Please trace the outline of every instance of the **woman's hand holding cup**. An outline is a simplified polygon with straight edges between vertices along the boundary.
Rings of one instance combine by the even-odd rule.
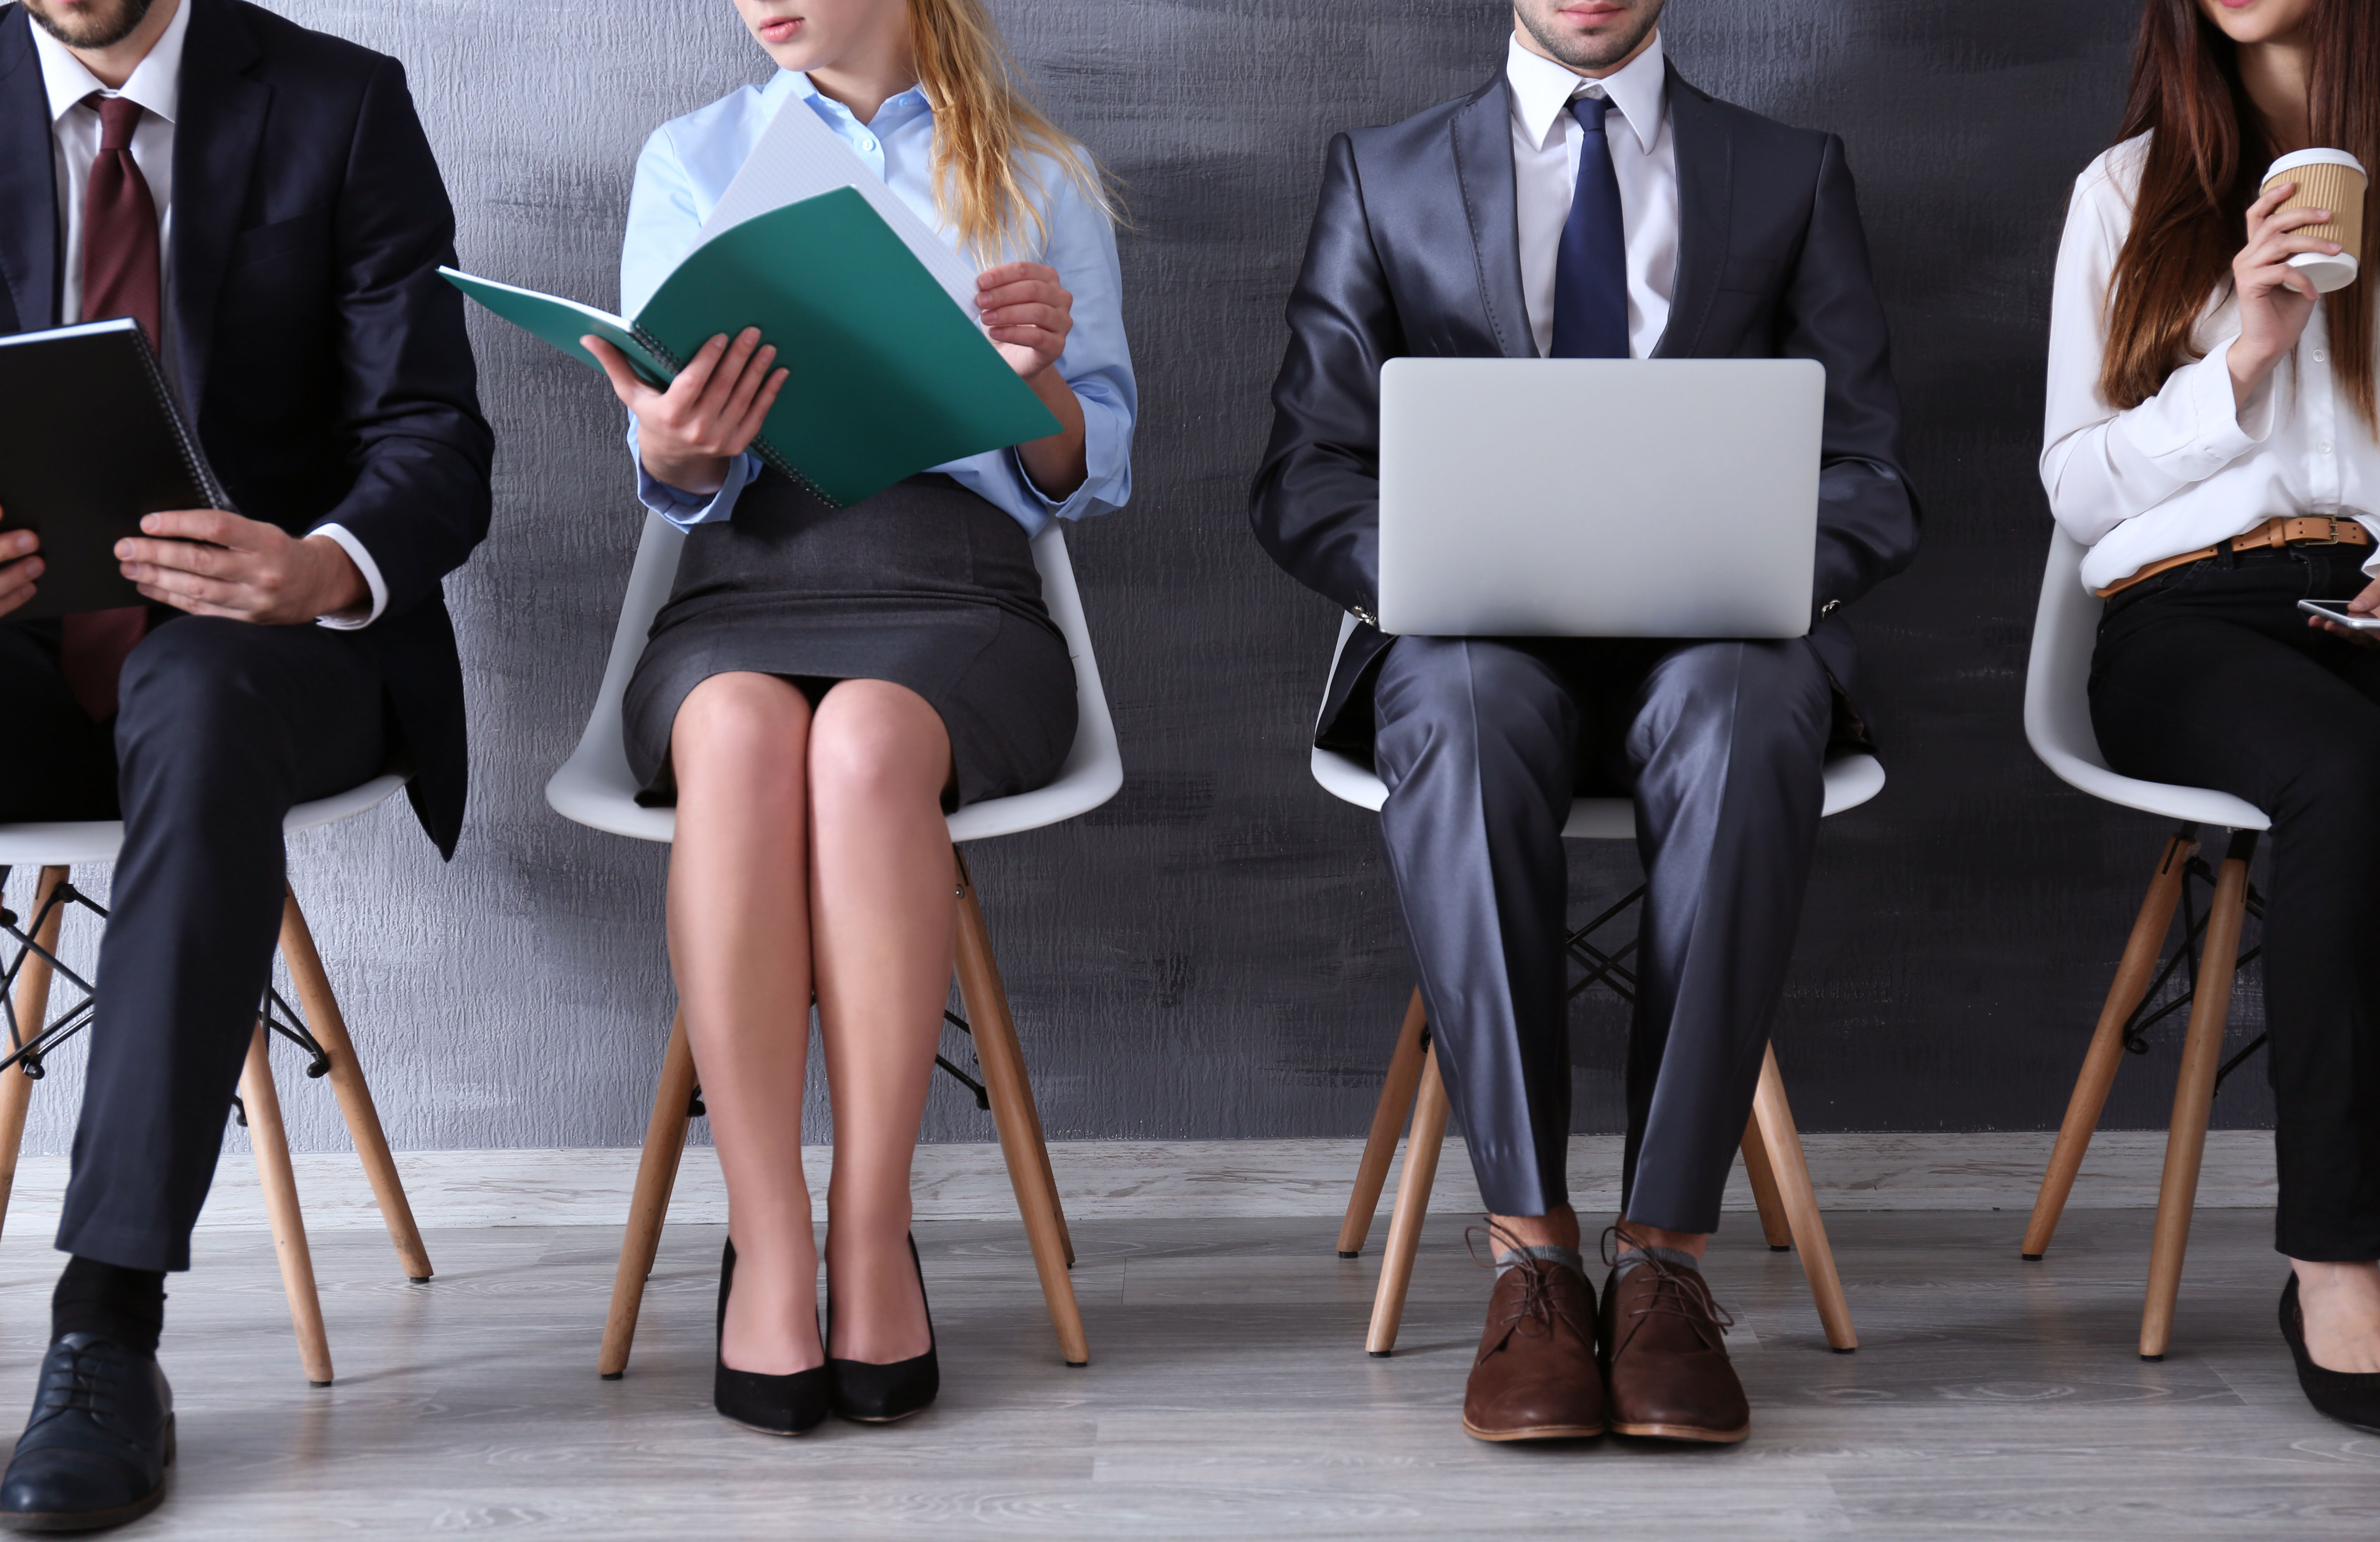
[[[2280,359],[2295,346],[2320,298],[2313,281],[2302,269],[2290,265],[2290,259],[2303,253],[2335,255],[2343,249],[2339,243],[2305,233],[2310,227],[2326,225],[2333,216],[2328,209],[2281,208],[2298,188],[2293,180],[2270,185],[2247,211],[2248,240],[2231,265],[2242,328],[2227,358],[2237,404],[2242,407],[2265,383]]]

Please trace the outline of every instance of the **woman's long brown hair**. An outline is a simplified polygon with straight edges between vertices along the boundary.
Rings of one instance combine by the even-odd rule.
[[[1085,150],[1050,121],[1018,82],[1014,67],[981,0],[907,0],[915,59],[920,85],[935,114],[934,163],[937,203],[965,248],[980,261],[992,262],[1012,246],[1037,255],[1049,232],[1032,199],[1039,174],[1025,159],[1037,152],[1049,157],[1087,200],[1113,217],[1119,212],[1104,175]]]
[[[2145,0],[2128,103],[2118,142],[2152,134],[2131,229],[2114,271],[2101,389],[2109,403],[2127,409],[2155,395],[2173,370],[2194,357],[2192,332],[2209,300],[2231,282],[2230,264],[2245,241],[2245,211],[2257,196],[2259,178],[2276,156],[2268,135],[2240,80],[2236,45],[2190,0]],[[2380,0],[2316,0],[2308,21],[2314,47],[2309,117],[2314,144],[2352,152],[2368,168],[2380,168]],[[2380,273],[2324,297],[2338,380],[2366,428],[2380,435],[2380,406],[2376,406],[2372,289]],[[2366,198],[2363,250],[2367,264],[2374,260],[2380,199]]]

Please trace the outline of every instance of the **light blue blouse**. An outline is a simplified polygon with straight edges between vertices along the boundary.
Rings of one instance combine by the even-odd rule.
[[[710,105],[663,125],[648,140],[638,163],[622,261],[621,309],[633,317],[694,245],[702,225],[780,108],[797,96],[955,249],[958,242],[935,211],[931,165],[933,111],[916,87],[886,101],[869,125],[813,87],[806,74],[782,70],[764,86],[744,88]],[[1075,519],[1121,507],[1131,494],[1130,452],[1138,399],[1122,320],[1120,270],[1111,223],[1047,157],[1037,157],[1038,203],[1048,234],[1040,251],[1012,257],[1048,263],[1073,296],[1073,330],[1055,367],[1081,399],[1086,423],[1087,480],[1063,501],[1048,498],[1033,484],[1012,448],[988,452],[935,467],[999,506],[1035,535],[1053,517]],[[748,454],[733,466],[720,492],[706,501],[658,481],[636,460],[640,502],[681,528],[731,517],[737,497],[761,467]],[[633,458],[638,451],[634,419],[627,436]]]

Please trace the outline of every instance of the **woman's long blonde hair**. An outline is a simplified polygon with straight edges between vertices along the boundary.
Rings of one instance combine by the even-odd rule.
[[[1115,219],[1120,211],[1108,176],[1085,149],[1049,120],[1026,92],[982,0],[907,0],[918,83],[936,115],[933,158],[937,206],[965,249],[989,264],[1013,248],[1038,254],[1048,237],[1046,223],[1032,195],[1048,191],[1027,156],[1048,156],[1087,200]]]

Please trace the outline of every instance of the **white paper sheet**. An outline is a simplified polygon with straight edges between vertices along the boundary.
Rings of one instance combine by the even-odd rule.
[[[796,95],[787,101],[752,152],[698,234],[698,247],[735,225],[785,205],[848,186],[857,189],[972,322],[981,324],[974,301],[977,291],[975,268],[957,254]]]

